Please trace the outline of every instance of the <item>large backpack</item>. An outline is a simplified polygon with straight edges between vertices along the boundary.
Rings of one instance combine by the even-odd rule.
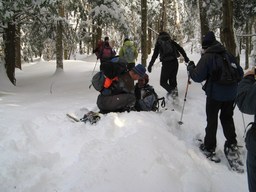
[[[177,51],[173,44],[171,40],[167,40],[165,41],[161,39],[158,40],[161,48],[160,47],[161,51],[161,57],[164,58],[172,56],[175,58],[177,57]]]
[[[93,86],[96,90],[101,92],[104,88],[108,88],[111,86],[112,82],[117,80],[119,76],[127,72],[127,62],[124,60],[118,57],[115,57],[105,62],[101,63],[101,71],[97,72],[92,78],[90,87]]]
[[[223,85],[228,85],[236,83],[240,81],[241,79],[238,68],[239,67],[237,63],[233,62],[230,61],[230,58],[228,54],[226,53],[224,54],[222,54],[221,57],[218,57],[218,55],[215,55],[214,65],[214,69],[212,72],[211,76],[211,80],[216,83]]]
[[[134,50],[132,46],[125,46],[124,49],[124,59],[129,63],[130,63],[134,62],[135,58]]]
[[[135,106],[136,110],[141,111],[158,111],[159,109],[159,103],[162,99],[161,106],[164,107],[165,107],[165,102],[164,97],[160,98],[158,96],[153,87],[149,85],[144,86],[146,87],[140,88],[139,89],[136,85],[135,92],[137,101],[136,102]],[[140,92],[137,96],[136,91],[138,94],[138,90]],[[139,96],[140,98],[137,97]]]

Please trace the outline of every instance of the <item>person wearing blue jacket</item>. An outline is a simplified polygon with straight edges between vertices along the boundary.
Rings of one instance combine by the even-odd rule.
[[[247,172],[249,191],[251,192],[255,192],[256,190],[256,77],[255,70],[253,67],[253,69],[247,72],[244,77],[241,81],[238,86],[238,89],[236,101],[237,105],[241,112],[251,115],[254,115],[254,121],[248,128],[245,139],[247,151],[247,158],[246,162],[247,168]]]
[[[234,57],[229,53],[227,51],[221,43],[216,40],[214,33],[211,31],[204,36],[202,43],[202,47],[204,52],[201,57],[197,65],[192,62],[188,63],[187,69],[192,80],[196,82],[200,82],[207,81],[203,87],[207,97],[206,100],[206,107],[207,125],[205,129],[205,135],[203,143],[200,145],[200,149],[206,154],[210,156],[214,156],[217,143],[216,135],[217,131],[218,121],[218,114],[220,111],[220,121],[222,125],[224,134],[226,140],[224,148],[224,151],[238,151],[235,127],[233,119],[234,103],[237,91],[237,82],[230,85],[225,85],[219,84],[211,79],[212,73],[215,68],[216,64],[220,65],[224,63],[222,54],[228,54],[229,60],[233,63],[237,63]],[[238,63],[237,66],[242,79],[243,74],[243,70]]]

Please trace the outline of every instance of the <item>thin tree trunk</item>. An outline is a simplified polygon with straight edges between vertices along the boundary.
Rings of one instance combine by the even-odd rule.
[[[56,55],[57,69],[63,69],[63,26],[62,22],[63,22],[62,20],[58,20],[57,22],[57,26],[56,41]],[[63,18],[64,16],[64,7],[61,2],[60,0],[58,9],[59,13],[59,16]]]
[[[16,27],[15,40],[15,67],[21,69],[22,69],[21,64],[21,46],[20,42],[21,44],[20,33],[20,27]]]
[[[204,7],[203,8],[203,4],[205,0],[198,0],[199,15],[200,19],[201,35],[201,42],[203,38],[203,34],[204,36],[209,30],[209,24],[207,18],[207,11],[206,9],[208,8]]]
[[[15,57],[16,59],[15,52],[15,28],[16,28],[15,24],[9,22],[7,25],[8,26],[5,30],[4,28],[4,42],[5,48],[4,46],[5,58],[5,62],[6,72],[9,79],[12,83],[12,84],[16,85],[15,72]]]
[[[222,42],[228,51],[230,51],[237,59],[238,62],[239,60],[239,53],[236,48],[235,37],[233,23],[233,1],[231,0],[223,0],[223,17],[222,28],[221,32]]]
[[[251,37],[245,37],[245,42],[246,40],[245,46],[246,44],[245,53],[245,69],[248,69],[249,67],[249,57],[250,49],[249,42],[250,44],[249,39]],[[246,34],[249,34],[249,26],[248,21],[247,19],[245,28]]]
[[[147,0],[141,0],[141,12],[142,16],[141,23],[141,31],[142,29],[141,38],[141,48],[142,56],[141,61],[142,65],[146,66],[147,64],[147,55],[148,57],[147,52]]]

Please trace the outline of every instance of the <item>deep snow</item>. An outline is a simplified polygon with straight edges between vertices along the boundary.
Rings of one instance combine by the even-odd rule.
[[[89,87],[94,67],[98,70],[99,66],[94,56],[81,56],[76,60],[64,61],[64,71],[56,71],[56,61],[38,61],[23,65],[23,70],[16,70],[17,86],[13,86],[8,82],[1,64],[0,78],[0,192],[7,192],[121,192],[134,192],[138,191],[151,192],[243,192],[248,191],[246,173],[240,174],[230,171],[223,154],[223,146],[225,141],[220,124],[217,135],[218,142],[217,153],[221,154],[222,162],[218,164],[208,161],[200,152],[194,142],[194,138],[198,135],[204,136],[204,129],[206,124],[205,109],[205,95],[201,88],[201,84],[192,82],[189,86],[183,117],[183,126],[176,123],[180,120],[187,80],[186,66],[181,62],[178,75],[179,105],[174,107],[170,101],[167,105],[168,109],[162,113],[148,112],[110,113],[102,117],[96,125],[72,122],[66,117],[66,113],[74,113],[81,117],[86,109],[97,110],[96,101],[98,92]],[[244,146],[244,123],[252,122],[253,116],[242,115],[236,107],[234,117],[237,130],[237,137],[239,144]],[[151,86],[153,85],[159,96],[165,96],[165,92],[159,85],[160,63],[156,62],[153,68],[153,72],[149,74]],[[189,55],[190,59],[196,62],[201,57],[197,54]]]

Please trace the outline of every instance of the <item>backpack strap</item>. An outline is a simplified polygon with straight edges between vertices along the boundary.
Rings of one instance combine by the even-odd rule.
[[[161,107],[164,108],[166,104],[165,99],[164,97],[160,97],[162,98],[157,98],[156,103],[156,111],[159,111],[159,104],[161,100]]]

